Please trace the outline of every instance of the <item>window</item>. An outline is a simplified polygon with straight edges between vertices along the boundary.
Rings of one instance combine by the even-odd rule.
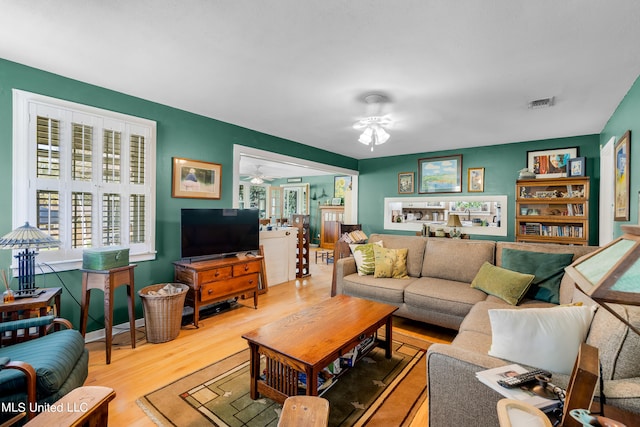
[[[36,261],[50,265],[57,270],[80,268],[83,249],[118,246],[130,248],[130,259],[137,261],[153,259],[155,255],[155,122],[22,91],[14,90],[13,187],[13,224],[15,229],[26,221],[63,242],[59,248],[41,250]]]

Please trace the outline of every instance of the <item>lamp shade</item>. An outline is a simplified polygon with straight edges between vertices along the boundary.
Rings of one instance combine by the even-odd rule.
[[[452,214],[448,216],[447,226],[450,227],[462,227],[462,225],[458,215],[456,214]]]
[[[60,241],[43,232],[37,228],[31,226],[27,221],[24,225],[3,236],[0,240],[0,247],[7,249],[24,249],[57,247],[61,245]]]
[[[621,320],[640,335],[640,331],[608,307],[607,303],[640,306],[640,226],[630,226],[626,225],[621,227],[625,234],[607,245],[577,260],[565,269],[566,273],[574,280],[581,291],[586,294]]]

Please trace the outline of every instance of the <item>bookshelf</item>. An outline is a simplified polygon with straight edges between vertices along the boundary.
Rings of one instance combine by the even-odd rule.
[[[589,219],[588,205],[589,197],[589,178],[585,177],[573,178],[553,178],[522,180],[518,180],[516,184],[516,208],[515,233],[517,242],[556,243],[578,245],[588,245],[589,235],[588,223]]]

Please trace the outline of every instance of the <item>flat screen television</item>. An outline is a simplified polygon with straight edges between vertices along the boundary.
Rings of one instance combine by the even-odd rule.
[[[255,209],[222,209],[218,208],[204,209],[192,209],[182,208],[181,213],[181,259],[199,260],[211,258],[217,258],[249,252],[257,253],[259,249],[259,211]]]

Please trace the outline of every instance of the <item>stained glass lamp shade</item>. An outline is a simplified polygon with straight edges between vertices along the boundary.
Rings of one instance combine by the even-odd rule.
[[[6,249],[25,249],[14,256],[18,259],[18,276],[19,290],[17,296],[21,296],[20,293],[27,295],[36,289],[35,284],[35,255],[37,255],[37,249],[55,247],[60,246],[61,242],[27,223],[4,236],[0,240],[0,247]]]
[[[579,289],[613,314],[633,330],[640,335],[640,330],[621,317],[607,305],[609,303],[640,306],[640,226],[621,226],[624,235],[598,250],[578,260],[566,268],[566,272],[574,279]]]

